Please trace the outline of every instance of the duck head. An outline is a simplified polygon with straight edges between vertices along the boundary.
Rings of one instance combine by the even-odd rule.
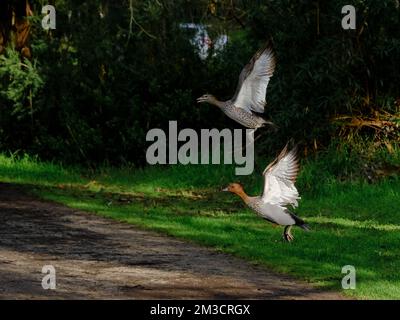
[[[226,187],[221,190],[237,194],[241,194],[244,193],[244,190],[242,185],[238,183],[231,183]]]
[[[204,94],[204,95],[200,97],[197,99],[197,103],[208,103],[213,105],[217,105],[218,106],[219,101],[213,95],[209,94]]]
[[[221,190],[223,191],[227,191],[233,193],[237,195],[246,203],[250,202],[249,201],[249,197],[245,192],[242,185],[239,183],[231,183],[226,187]]]

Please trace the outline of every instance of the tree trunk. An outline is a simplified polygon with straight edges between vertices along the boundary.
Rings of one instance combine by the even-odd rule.
[[[29,46],[29,35],[31,26],[27,18],[28,17],[33,15],[30,5],[28,0],[0,1],[0,54],[4,51],[7,45],[12,42],[15,48],[20,52],[23,57],[30,58],[31,56],[31,52]]]

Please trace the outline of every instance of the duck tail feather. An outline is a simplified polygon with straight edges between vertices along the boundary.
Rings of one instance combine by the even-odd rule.
[[[304,224],[306,223],[303,224],[298,226],[300,227],[304,230],[307,231],[311,231],[311,229],[308,224]]]
[[[308,224],[307,224],[300,218],[294,214],[290,212],[289,213],[291,216],[295,221],[295,225],[300,227],[301,228],[306,231],[310,231],[311,230]]]
[[[263,119],[264,120],[261,127],[266,128],[273,129],[271,130],[277,131],[279,128],[279,126],[272,122],[267,120]]]

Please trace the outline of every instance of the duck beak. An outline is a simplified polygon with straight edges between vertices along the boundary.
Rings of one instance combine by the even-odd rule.
[[[197,103],[207,102],[206,101],[207,99],[203,96],[202,96],[198,98],[197,99]]]

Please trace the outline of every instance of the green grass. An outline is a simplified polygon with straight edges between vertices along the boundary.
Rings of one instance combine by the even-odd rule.
[[[281,242],[282,228],[273,228],[242,205],[239,199],[230,194],[219,192],[220,188],[229,182],[236,180],[233,166],[183,166],[151,167],[144,170],[129,168],[105,168],[91,174],[77,168],[64,168],[56,164],[42,163],[33,158],[25,157],[20,159],[0,154],[0,181],[23,184],[43,198],[63,203],[71,207],[85,210],[185,239],[229,253],[314,283],[324,288],[336,290],[358,298],[400,299],[400,226],[399,222],[400,196],[400,179],[394,177],[385,179],[375,184],[368,184],[361,181],[340,182],[326,169],[330,165],[318,160],[304,162],[297,184],[302,197],[297,213],[311,225],[312,232],[294,229],[295,241],[289,244]],[[357,290],[341,290],[341,268],[346,265],[354,265],[357,272]],[[242,182],[250,194],[256,194],[261,190],[262,180],[259,175],[260,166],[252,176],[243,178]],[[264,159],[256,163],[267,163]]]

